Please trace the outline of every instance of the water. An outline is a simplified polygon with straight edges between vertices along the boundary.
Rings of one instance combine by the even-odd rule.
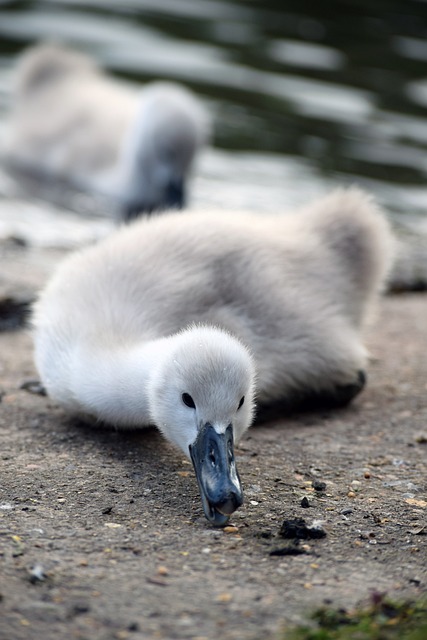
[[[58,39],[95,56],[105,67],[130,82],[144,82],[161,77],[181,81],[193,88],[214,115],[215,129],[211,147],[200,158],[192,184],[191,205],[256,209],[260,211],[286,210],[336,186],[355,183],[370,189],[401,223],[419,229],[426,226],[427,175],[427,2],[423,0],[338,0],[329,2],[284,0],[227,1],[203,0],[53,0],[17,2],[0,0],[0,129],[9,106],[13,62],[17,54],[30,43],[45,39]],[[8,196],[0,211],[0,232],[14,228],[20,211],[20,234],[38,210],[39,227],[37,242],[43,242],[42,221],[47,209],[40,199],[28,202],[5,175],[0,176],[0,191]],[[93,235],[107,232],[108,222],[93,221]],[[62,228],[60,238],[79,237],[79,232],[66,234]],[[83,238],[91,234],[87,222]]]

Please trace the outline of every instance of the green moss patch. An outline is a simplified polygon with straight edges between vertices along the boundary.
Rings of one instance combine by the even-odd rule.
[[[314,623],[310,626],[301,626],[283,633],[282,640],[427,640],[427,600],[399,603],[390,600],[379,594],[374,594],[368,607],[351,611],[322,608],[316,611],[312,617]]]

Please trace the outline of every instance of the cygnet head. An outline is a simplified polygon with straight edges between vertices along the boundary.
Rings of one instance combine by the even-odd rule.
[[[203,507],[207,519],[216,526],[225,526],[231,514],[243,503],[243,495],[234,457],[234,444],[250,425],[253,417],[255,372],[252,359],[248,351],[239,341],[223,331],[212,327],[192,327],[168,339],[171,348],[154,374],[149,390],[149,402],[152,419],[168,439],[181,448],[192,461],[199,486]]]
[[[201,105],[189,91],[173,83],[159,82],[147,86],[141,93],[136,119],[123,148],[122,159],[123,169],[128,176],[123,205],[123,218],[128,221],[143,213],[150,213],[157,210],[180,209],[186,205],[185,185],[196,152],[206,142],[209,132],[209,124],[207,115]]]

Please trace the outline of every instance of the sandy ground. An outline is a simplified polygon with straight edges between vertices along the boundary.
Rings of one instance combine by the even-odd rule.
[[[323,604],[350,607],[367,599],[374,590],[396,597],[416,597],[427,592],[427,294],[390,295],[382,301],[379,316],[367,339],[372,355],[367,388],[349,409],[294,417],[250,430],[236,451],[246,502],[233,518],[231,530],[213,530],[204,519],[192,468],[182,455],[165,443],[156,431],[128,434],[92,429],[69,419],[49,400],[20,388],[22,383],[35,377],[30,336],[24,331],[7,331],[0,334],[0,480],[0,640],[100,639],[179,639],[266,640],[276,637],[281,628],[305,618],[312,609]],[[41,285],[60,253],[18,247],[13,243],[2,245],[1,294],[18,290],[29,295]],[[327,536],[301,542],[302,555],[270,555],[290,544],[278,535],[283,520],[294,517],[322,521]],[[318,492],[311,486],[314,480],[326,482],[326,489]],[[311,507],[300,506],[305,496]]]

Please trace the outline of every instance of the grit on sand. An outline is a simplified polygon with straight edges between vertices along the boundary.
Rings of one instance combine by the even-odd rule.
[[[409,293],[385,296],[366,339],[372,355],[366,390],[345,410],[289,417],[249,431],[236,450],[246,500],[225,530],[211,529],[203,515],[192,466],[155,431],[125,434],[91,429],[70,419],[48,399],[20,387],[35,377],[30,336],[24,329],[0,333],[0,436],[0,636],[1,640],[76,639],[98,640],[166,638],[261,640],[276,638],[281,628],[306,619],[310,611],[324,604],[349,608],[367,600],[372,592],[385,592],[395,598],[418,598],[427,592],[427,356],[427,295]],[[58,251],[26,248],[7,241],[2,246],[1,297],[18,292],[24,296],[37,290],[62,254]],[[327,535],[323,539],[301,540],[298,555],[271,555],[272,550],[284,554],[289,543],[278,535],[283,519],[302,517],[309,524],[319,519]],[[315,480],[326,483],[324,491],[312,487]],[[305,496],[310,507],[300,506]]]

